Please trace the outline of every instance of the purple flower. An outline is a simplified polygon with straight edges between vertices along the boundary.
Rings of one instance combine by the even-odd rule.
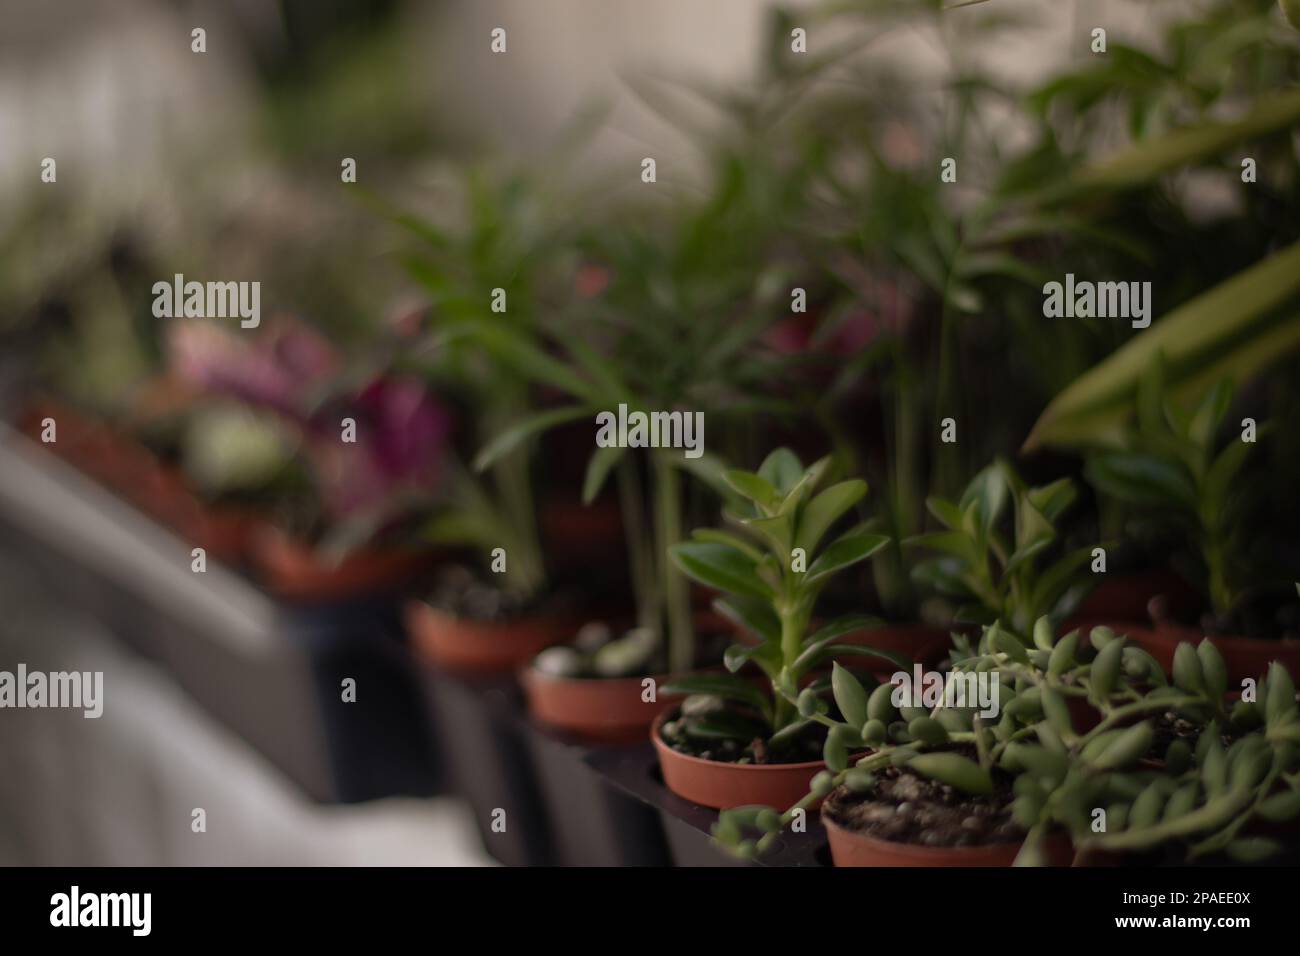
[[[375,379],[353,396],[334,403],[314,416],[311,445],[321,479],[322,496],[330,511],[339,515],[376,509],[403,499],[418,501],[430,499],[439,487],[451,425],[450,415],[420,380],[408,377],[384,376]],[[356,421],[356,443],[339,442],[340,422],[348,416]]]
[[[328,342],[307,326],[296,322],[281,322],[251,338],[220,328],[204,320],[181,319],[173,321],[168,331],[168,353],[173,374],[209,395],[227,396],[276,411],[296,420],[304,414],[312,391],[333,376],[340,363],[336,352]]]

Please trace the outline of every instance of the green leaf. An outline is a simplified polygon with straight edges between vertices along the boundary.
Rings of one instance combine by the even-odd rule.
[[[998,521],[1009,495],[1009,490],[1003,468],[996,464],[987,466],[977,474],[967,487],[958,505],[965,514],[970,506],[975,506],[978,525],[986,535]]]
[[[680,569],[694,580],[728,593],[768,600],[773,596],[772,590],[757,574],[755,562],[744,554],[725,544],[692,541],[677,544],[670,549],[670,553]]]
[[[740,552],[756,563],[763,559],[763,553],[752,544],[738,536],[722,530],[709,528],[703,528],[692,531],[692,539],[697,541],[724,544],[729,546]]]
[[[1176,308],[1057,394],[1032,429],[1023,449],[1027,451],[1043,446],[1099,446],[1117,441],[1125,419],[1132,413],[1141,374],[1159,353],[1168,361],[1169,389],[1176,397],[1195,393],[1226,377],[1240,383],[1300,345],[1300,322],[1290,302],[1300,290],[1300,242],[1295,243]],[[1300,102],[1300,92],[1292,96]]]
[[[772,674],[781,668],[780,649],[771,643],[755,645],[734,644],[727,647],[723,656],[724,666],[732,673],[739,671],[749,660],[754,660],[761,665],[765,673]]]
[[[861,728],[867,719],[867,709],[868,695],[854,675],[837,662],[832,665],[831,679],[833,696],[846,723],[851,727]]]
[[[674,695],[705,695],[714,696],[748,705],[766,716],[770,714],[770,704],[768,699],[756,685],[750,681],[736,676],[719,674],[690,674],[675,677],[660,685],[659,693]]]
[[[1207,693],[1213,701],[1222,701],[1227,690],[1228,676],[1225,662],[1221,653],[1208,638],[1202,640],[1196,651],[1201,667],[1202,676]]]
[[[1027,498],[1048,522],[1054,523],[1074,502],[1078,495],[1078,490],[1074,482],[1069,478],[1063,478],[1047,485],[1029,489],[1026,494]]]
[[[774,450],[768,455],[760,466],[757,473],[784,498],[804,474],[804,468],[798,458],[790,449],[782,447]]]
[[[1261,802],[1258,807],[1258,814],[1270,823],[1283,823],[1294,819],[1300,815],[1300,791],[1292,790],[1272,795]]]
[[[541,384],[549,385],[576,397],[592,401],[598,398],[588,383],[579,376],[568,366],[549,355],[522,335],[498,323],[479,323],[474,326],[472,335],[487,348],[525,377]]]
[[[1295,125],[1300,119],[1300,90],[1288,90],[1257,98],[1248,113],[1231,122],[1212,120],[1179,128],[1161,136],[1139,141],[1115,154],[1085,168],[1070,178],[1062,188],[1060,196],[1072,195],[1079,191],[1112,190],[1132,187],[1185,165],[1214,156],[1236,144],[1258,138],[1270,132]]]
[[[729,711],[720,711],[684,720],[685,732],[692,737],[707,739],[726,739],[746,743],[756,738],[765,736],[768,730],[764,723]]]
[[[1257,863],[1276,855],[1282,847],[1276,841],[1262,837],[1246,837],[1233,840],[1225,848],[1226,854],[1236,861],[1246,863]]]
[[[947,528],[953,530],[960,530],[962,523],[962,513],[960,508],[952,502],[942,498],[931,496],[926,499],[927,509]]]
[[[473,468],[479,472],[486,470],[499,459],[513,450],[526,440],[557,425],[578,419],[590,413],[587,406],[567,406],[562,408],[544,411],[528,417],[512,425],[486,445],[474,459]]]
[[[1126,642],[1119,640],[1112,640],[1104,645],[1091,665],[1090,674],[1090,683],[1093,698],[1099,703],[1107,701],[1114,689],[1118,678]]]
[[[728,620],[744,628],[764,641],[777,642],[780,636],[780,621],[767,602],[756,598],[736,595],[714,600],[713,606],[716,611]]]
[[[735,469],[725,472],[724,477],[728,484],[737,492],[757,505],[761,513],[767,515],[774,513],[780,498],[776,488],[769,482],[758,474]]]
[[[742,525],[762,538],[778,561],[789,567],[791,553],[792,517],[787,514],[779,514],[769,517],[743,519]]]
[[[828,768],[833,772],[841,772],[847,769],[848,763],[848,754],[842,726],[837,725],[831,728],[826,737],[823,750],[823,757]]]
[[[1197,490],[1192,478],[1181,463],[1141,452],[1116,452],[1094,455],[1088,461],[1084,472],[1091,483],[1108,495],[1120,501],[1141,505],[1157,505],[1176,508],[1186,512],[1195,512],[1198,502]]]
[[[820,481],[831,460],[829,456],[816,462],[807,469],[795,485],[783,496],[778,509],[780,514],[793,514]]]
[[[849,532],[828,546],[808,568],[804,581],[805,584],[815,583],[874,555],[889,543],[889,538],[883,535],[854,532]]]
[[[1191,694],[1197,694],[1205,692],[1205,687],[1201,664],[1195,649],[1190,643],[1180,643],[1176,648],[1172,668],[1172,674],[1175,686],[1179,689]]]
[[[810,556],[817,547],[826,531],[842,516],[855,506],[867,494],[867,486],[864,481],[853,479],[830,486],[812,498],[799,514],[795,537],[795,546],[803,548]]]
[[[1122,769],[1130,765],[1147,752],[1154,738],[1154,731],[1149,722],[1143,722],[1121,730],[1092,761],[1096,769]]]
[[[976,559],[974,542],[962,531],[945,531],[928,533],[909,537],[902,542],[909,547],[920,547],[953,555],[968,563],[974,563]]]
[[[622,458],[626,451],[624,447],[612,446],[610,447],[598,447],[589,460],[584,478],[582,493],[583,504],[590,504],[600,493],[612,469]]]
[[[807,648],[797,660],[803,661],[810,656],[811,662],[808,666],[815,666],[829,658],[854,657],[867,657],[888,663],[898,670],[908,670],[914,663],[894,652],[859,644],[823,644]]]
[[[1266,721],[1270,728],[1282,723],[1296,708],[1295,693],[1295,685],[1288,671],[1281,663],[1274,661],[1270,666],[1267,678],[1267,694],[1265,702],[1265,713]]]
[[[988,770],[966,757],[954,753],[938,752],[917,754],[908,764],[909,768],[923,775],[974,796],[990,796],[993,792],[993,784]]]
[[[1075,629],[1066,634],[1052,649],[1047,670],[1050,677],[1058,677],[1074,666],[1076,662],[1075,656],[1080,635],[1079,629]]]

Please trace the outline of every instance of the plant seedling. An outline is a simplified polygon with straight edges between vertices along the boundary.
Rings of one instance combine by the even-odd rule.
[[[914,575],[936,591],[965,601],[957,619],[985,624],[997,620],[1024,638],[1039,616],[1063,618],[1083,595],[1087,583],[1080,572],[1091,556],[1091,548],[1076,549],[1048,564],[1042,559],[1060,537],[1056,522],[1078,497],[1074,483],[1066,478],[1038,487],[1027,487],[1007,461],[998,460],[975,475],[957,503],[938,497],[927,498],[927,507],[946,529],[909,538],[906,543],[941,552],[941,556],[917,565]]]
[[[1126,436],[1124,449],[1094,453],[1087,462],[1086,477],[1101,492],[1117,500],[1146,509],[1158,509],[1179,524],[1200,559],[1211,606],[1220,618],[1230,613],[1240,600],[1239,586],[1243,578],[1238,540],[1241,471],[1256,444],[1237,437],[1218,448],[1217,437],[1232,402],[1232,387],[1223,379],[1203,395],[1190,415],[1171,399],[1165,387],[1162,362],[1151,363],[1138,384],[1136,427]],[[1266,424],[1257,429],[1257,435],[1268,431]]]
[[[779,449],[771,453],[756,472],[727,471],[724,479],[743,499],[742,512],[728,516],[736,530],[702,529],[672,549],[673,559],[688,576],[727,595],[714,606],[750,632],[758,642],[732,645],[723,656],[728,675],[693,674],[673,681],[662,689],[669,693],[704,694],[738,705],[739,709],[685,707],[682,718],[664,726],[668,740],[729,738],[740,745],[762,739],[765,750],[780,749],[827,711],[824,680],[804,687],[804,679],[835,656],[872,655],[904,668],[908,664],[896,655],[837,641],[875,621],[859,614],[840,618],[808,633],[818,595],[835,575],[877,553],[889,539],[855,526],[826,542],[829,531],[867,495],[867,483],[854,478],[817,490],[831,463],[827,457],[806,468],[790,450]],[[752,661],[771,683],[769,692],[735,673]]]

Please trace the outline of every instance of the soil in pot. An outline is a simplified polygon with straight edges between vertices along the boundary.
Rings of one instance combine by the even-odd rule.
[[[731,705],[721,709],[715,700],[696,697],[660,714],[650,731],[656,749],[664,782],[677,795],[702,806],[720,809],[757,804],[786,809],[807,795],[812,777],[823,768],[824,727],[814,723],[773,750],[766,743],[768,730],[758,716]],[[687,721],[699,707],[716,708],[713,719],[728,722],[731,735],[712,739],[687,732]]]
[[[875,774],[876,786],[870,793],[857,794],[842,786],[831,793],[821,808],[835,866],[1010,866],[1024,841],[1025,831],[1012,819],[1011,806],[1014,799],[1011,777],[994,769],[995,792],[989,797],[972,797],[949,786],[900,768],[888,767]],[[1048,853],[1052,862],[1063,865],[1069,862],[1068,846],[1053,840]]]
[[[485,582],[465,565],[453,564],[440,567],[427,600],[413,600],[406,605],[405,624],[416,652],[431,662],[453,672],[486,674],[511,672],[528,663],[539,651],[572,637],[576,615],[573,601],[555,595],[529,600]]]

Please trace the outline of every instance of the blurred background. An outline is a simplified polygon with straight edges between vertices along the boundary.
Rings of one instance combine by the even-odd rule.
[[[1089,322],[1049,336],[1041,330],[1039,279],[1084,262],[1106,277],[1157,280],[1160,315],[1295,237],[1295,152],[1289,130],[1267,141],[1281,158],[1246,196],[1235,157],[1200,161],[1102,211],[1095,233],[1063,231],[949,283],[939,218],[959,218],[1001,188],[1017,195],[1046,189],[1093,158],[1188,122],[1236,118],[1296,74],[1294,39],[1274,3],[999,0],[948,11],[939,3],[580,0],[101,0],[0,0],[0,403],[11,426],[0,467],[0,668],[103,670],[108,699],[99,721],[72,711],[0,711],[0,864],[486,864],[468,808],[439,791],[435,740],[422,738],[422,699],[398,650],[373,657],[374,633],[398,627],[392,604],[353,601],[366,587],[290,574],[276,584],[219,555],[222,531],[169,498],[178,472],[202,500],[273,513],[278,530],[337,555],[409,536],[410,493],[449,489],[452,453],[466,460],[496,428],[480,370],[419,365],[439,348],[438,321],[474,290],[504,285],[548,330],[619,275],[617,262],[667,262],[613,303],[665,300],[689,319],[745,292],[805,276],[818,325],[779,322],[784,292],[749,302],[772,313],[765,349],[834,356],[832,365],[778,366],[786,410],[764,418],[766,434],[797,435],[809,417],[850,447],[889,503],[896,528],[923,520],[924,488],[952,489],[992,452],[1013,452],[1054,393],[1133,336],[1126,323]],[[173,276],[261,282],[262,333],[230,345],[152,315],[152,283]],[[376,447],[374,470],[330,460],[311,436],[340,395],[382,417],[400,406],[392,447]],[[956,396],[990,413],[952,461],[905,438]],[[539,496],[575,504],[589,445],[571,463],[561,436],[540,469]],[[368,735],[337,729],[322,701],[355,674]],[[45,417],[87,453],[73,462],[37,447]],[[126,434],[164,463],[130,470],[114,441]],[[806,24],[814,68],[790,57],[790,29]],[[1260,387],[1281,410],[1296,401],[1283,373]],[[939,192],[938,159],[956,155],[962,172],[953,189]],[[213,561],[205,575],[190,573],[191,546],[201,532]],[[1112,53],[1104,61],[1090,48],[1092,27],[1105,26]],[[897,579],[863,585],[906,606]],[[914,405],[897,401],[911,381],[931,383]],[[263,412],[293,404],[295,430]],[[645,156],[658,163],[653,193],[640,178]],[[191,811],[206,809],[207,834],[191,831]],[[421,468],[439,454],[441,479],[425,481]],[[495,27],[507,29],[507,52],[489,49]],[[401,392],[414,374],[435,398]],[[739,458],[762,439],[733,435]],[[1027,281],[1016,263],[1045,255]],[[649,306],[631,322],[667,322]],[[344,160],[355,159],[356,183],[341,180]],[[57,161],[55,182],[41,180],[46,157]]]

